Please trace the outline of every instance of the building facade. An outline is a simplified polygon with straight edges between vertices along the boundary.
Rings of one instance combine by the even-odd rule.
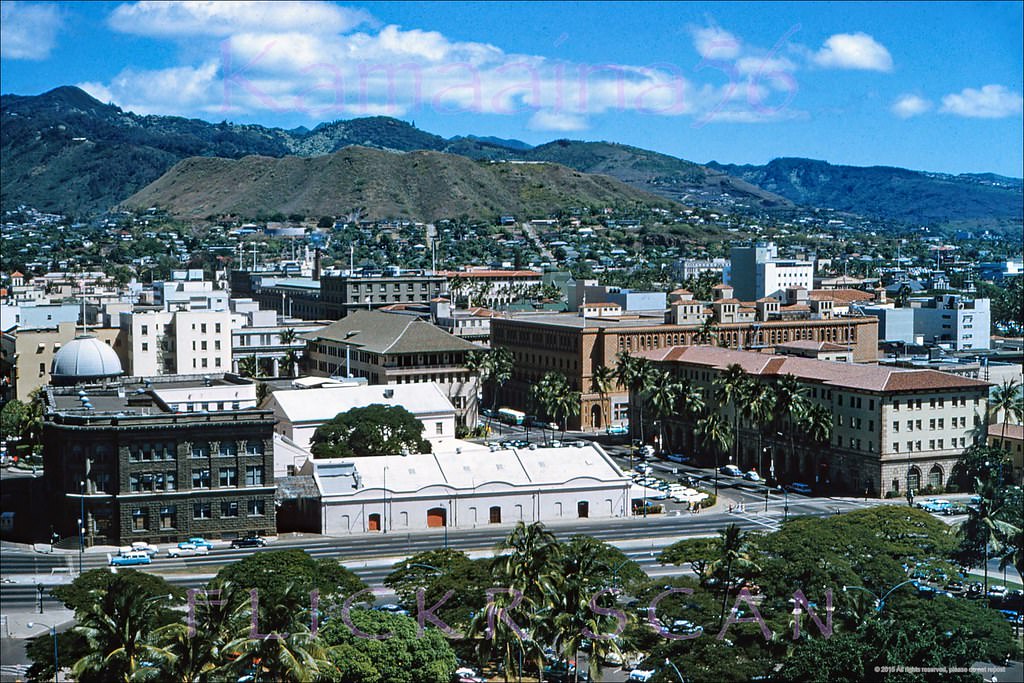
[[[410,272],[404,273],[400,272],[388,275],[323,275],[320,281],[320,299],[323,313],[320,317],[332,320],[342,319],[357,310],[370,310],[397,303],[427,303],[432,299],[447,294],[447,279],[444,275]]]
[[[132,542],[171,543],[195,536],[230,539],[252,534],[275,535],[273,440],[274,414],[255,408],[255,387],[251,382],[221,375],[210,378],[210,383],[182,378],[125,379],[47,388],[43,434],[44,482],[52,504],[52,527],[63,536],[77,536],[81,519],[86,544],[126,545]],[[197,396],[205,392],[219,396],[221,400],[191,401],[191,411],[184,395]]]
[[[948,484],[954,466],[966,448],[973,443],[973,434],[983,418],[990,383],[975,379],[929,370],[912,370],[766,354],[709,347],[675,347],[658,349],[640,354],[683,381],[703,390],[708,403],[714,404],[715,382],[731,365],[738,365],[757,383],[771,384],[788,375],[795,378],[809,403],[822,406],[832,418],[827,446],[802,443],[799,435],[779,437],[740,416],[735,453],[740,467],[765,473],[773,469],[782,481],[801,481],[824,490],[865,493],[872,495],[905,495],[909,489],[917,493],[929,486],[937,492]],[[697,450],[692,421],[679,415],[669,419],[667,430],[668,448]],[[729,406],[723,406],[723,413],[733,420]]]
[[[787,288],[802,287],[808,290],[813,290],[814,262],[789,259],[779,259],[777,246],[770,242],[759,242],[753,245],[732,247],[730,255],[730,264],[725,270],[725,282],[733,286],[736,297],[745,300],[754,300],[765,297],[779,297]]]
[[[928,300],[910,300],[910,307],[913,312],[914,335],[923,337],[924,342],[939,345],[947,345],[953,350],[980,349],[990,349],[991,312],[989,299],[967,299],[958,295],[938,295]]]
[[[355,311],[350,315],[318,331],[304,334],[309,343],[307,349],[310,374],[323,377],[338,376],[365,377],[371,385],[431,382],[437,383],[456,409],[460,425],[476,425],[478,377],[467,368],[468,354],[484,348],[446,332],[431,324],[416,317],[376,311]]]

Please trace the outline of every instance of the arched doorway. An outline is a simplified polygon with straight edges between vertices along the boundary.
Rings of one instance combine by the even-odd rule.
[[[907,479],[907,490],[916,492],[920,490],[921,472],[915,465],[908,470]]]
[[[603,425],[602,424],[602,410],[600,405],[596,404],[591,407],[591,422],[594,429],[601,429]]]
[[[381,515],[378,513],[373,513],[368,516],[368,531],[381,531]]]
[[[489,509],[489,523],[494,524],[500,524],[502,516],[501,515],[501,506],[491,506]]]
[[[928,485],[936,490],[940,489],[943,485],[944,480],[942,468],[936,464],[930,469],[928,477]]]
[[[589,501],[579,501],[577,506],[579,518],[589,518]]]
[[[445,508],[439,507],[428,509],[427,514],[427,524],[428,528],[438,528],[447,526],[446,512]]]

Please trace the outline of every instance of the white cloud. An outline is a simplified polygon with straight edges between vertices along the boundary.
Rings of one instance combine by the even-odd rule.
[[[869,70],[888,72],[892,70],[893,64],[892,58],[887,49],[868,34],[860,32],[851,34],[837,34],[830,37],[825,41],[824,45],[813,57],[814,62],[823,67],[830,68]]]
[[[6,0],[0,3],[0,57],[7,59],[45,60],[55,46],[57,34],[62,24],[59,8],[56,4],[33,4]]]
[[[594,116],[614,110],[670,116],[699,116],[715,109],[727,98],[730,110],[753,109],[751,119],[763,120],[766,107],[790,100],[778,95],[796,90],[787,73],[796,67],[785,58],[744,55],[728,87],[695,84],[684,70],[667,63],[654,66],[608,63],[576,63],[534,55],[508,53],[491,43],[455,41],[438,32],[389,25],[352,29],[352,21],[336,18],[330,30],[304,30],[294,11],[273,22],[265,17],[257,22],[230,3],[227,10],[205,4],[140,4],[119,6],[110,22],[121,29],[169,38],[189,48],[179,53],[195,60],[190,64],[149,71],[127,68],[108,82],[82,84],[91,92],[126,109],[143,112],[217,117],[290,112],[301,113],[316,121],[347,116],[384,114],[398,116],[426,108],[438,113],[490,113],[522,116],[534,130],[584,130]],[[707,54],[739,54],[739,41],[724,31],[705,29]],[[720,81],[720,70],[708,68],[707,79]],[[206,26],[206,17],[219,12],[222,20]],[[717,40],[736,47],[710,46]],[[200,41],[186,31],[199,30]]]
[[[1024,108],[1024,98],[1018,93],[1011,91],[1003,85],[990,84],[978,89],[966,88],[959,93],[946,95],[942,99],[942,112],[970,118],[1001,118],[1020,114]]]
[[[587,128],[586,120],[582,117],[574,114],[544,110],[537,110],[529,120],[528,126],[531,130],[548,131],[559,131],[563,132],[572,131],[578,131]]]
[[[711,26],[709,27],[693,28],[690,32],[693,37],[695,49],[703,58],[718,60],[731,60],[739,56],[741,49],[741,43],[734,35],[718,27]]]
[[[905,119],[920,115],[930,110],[933,105],[931,101],[914,94],[903,94],[892,105],[891,110],[896,116]]]
[[[292,31],[326,34],[346,32],[372,19],[367,12],[326,3],[305,1],[284,1],[280,2],[195,0],[178,2],[148,1],[119,5],[109,17],[109,25],[116,30],[127,33],[157,37],[180,37],[211,36],[224,37],[240,32],[254,31],[284,33]]]

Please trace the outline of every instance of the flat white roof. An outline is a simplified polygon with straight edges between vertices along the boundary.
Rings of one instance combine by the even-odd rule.
[[[395,385],[334,386],[326,388],[283,390],[273,391],[266,406],[273,409],[275,402],[291,424],[325,422],[353,408],[379,404],[404,407],[415,415],[454,415],[455,410],[448,398],[433,382]]]
[[[414,494],[428,487],[437,486],[453,490],[470,492],[484,485],[495,484],[526,488],[553,488],[584,480],[615,485],[628,485],[631,481],[599,446],[499,450],[491,452],[488,448],[470,443],[462,452],[450,451],[441,453],[335,459],[309,460],[323,496],[330,497],[352,495],[362,491],[386,488],[389,494]],[[350,475],[352,465],[358,474],[359,488],[355,489]]]

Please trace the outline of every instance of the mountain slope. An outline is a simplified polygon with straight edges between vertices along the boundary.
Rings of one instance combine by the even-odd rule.
[[[635,189],[606,176],[583,174],[555,164],[494,163],[474,161],[460,156],[428,151],[399,154],[361,147],[349,147],[332,154],[309,158],[291,156],[278,159],[254,156],[236,160],[195,157],[179,162],[158,180],[133,195],[122,204],[129,208],[161,207],[182,218],[198,219],[230,213],[253,219],[278,213],[313,216],[338,215],[362,206],[371,218],[402,217],[428,221],[462,215],[497,217],[508,212],[522,218],[546,216],[553,210],[582,206],[632,205],[638,202],[648,206],[669,207],[673,203]]]
[[[823,161],[797,158],[779,158],[763,166],[740,166],[711,162],[709,166],[780,195],[798,204],[851,212],[875,218],[930,225],[977,221],[999,222],[1019,220],[1024,210],[1024,194],[1019,180],[988,174],[964,174],[956,176],[888,167],[861,167],[833,165]]]

